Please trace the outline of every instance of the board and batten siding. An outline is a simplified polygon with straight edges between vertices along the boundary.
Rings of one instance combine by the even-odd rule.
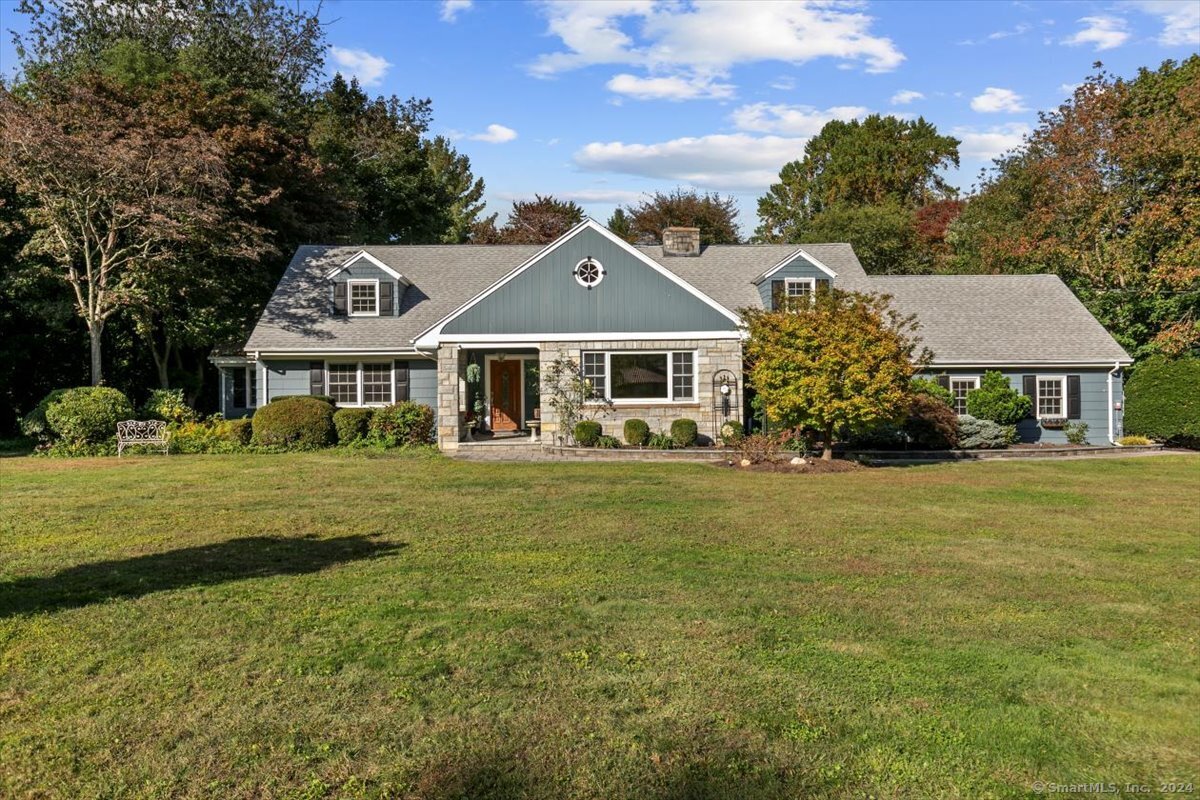
[[[1089,427],[1087,434],[1088,440],[1093,445],[1108,445],[1108,369],[1030,367],[1026,368],[978,369],[977,368],[928,368],[923,377],[935,378],[940,375],[957,376],[983,376],[985,371],[999,371],[1008,379],[1010,386],[1019,393],[1023,393],[1023,375],[1035,375],[1051,377],[1077,374],[1080,378],[1080,417],[1072,422],[1085,422]],[[1043,429],[1035,417],[1018,422],[1017,430],[1022,442],[1032,443],[1065,444],[1067,440],[1063,429]],[[1123,404],[1123,373],[1119,372],[1113,376],[1113,402]],[[1121,433],[1121,412],[1114,412],[1114,434],[1119,437]]]
[[[586,228],[443,327],[442,335],[469,334],[496,334],[728,331],[738,328],[735,322],[601,234]],[[580,285],[572,274],[577,264],[588,256],[600,262],[606,274],[599,284],[590,289]]]
[[[831,278],[829,274],[815,266],[802,256],[798,256],[759,284],[758,288],[763,308],[769,309],[772,307],[771,288],[772,281],[783,280],[790,278],[806,278],[830,280],[831,287],[836,287],[836,280]]]

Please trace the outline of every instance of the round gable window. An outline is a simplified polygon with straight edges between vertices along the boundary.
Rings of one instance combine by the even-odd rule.
[[[576,281],[589,290],[600,283],[605,274],[605,270],[600,262],[590,257],[580,260],[576,266],[573,273]]]

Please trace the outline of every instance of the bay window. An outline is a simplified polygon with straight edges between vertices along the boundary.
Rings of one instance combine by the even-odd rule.
[[[621,352],[584,352],[582,363],[583,376],[591,385],[596,395],[605,397],[616,403],[691,401],[696,397],[694,355],[691,351],[625,351]]]

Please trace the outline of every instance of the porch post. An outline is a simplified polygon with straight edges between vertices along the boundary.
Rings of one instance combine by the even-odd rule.
[[[441,345],[438,349],[438,371],[437,394],[438,403],[437,436],[439,448],[444,451],[457,450],[461,434],[460,425],[460,369],[461,353],[458,345]]]

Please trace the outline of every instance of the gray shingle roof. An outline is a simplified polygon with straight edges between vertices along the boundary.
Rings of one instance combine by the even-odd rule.
[[[297,251],[247,342],[246,350],[267,352],[408,349],[416,337],[541,250],[541,246],[430,245],[424,246],[304,246]],[[921,322],[920,336],[939,362],[1028,364],[1083,361],[1102,363],[1129,357],[1056,276],[867,276],[849,244],[805,244],[803,249],[838,274],[838,288],[891,294],[899,311],[917,314]],[[711,245],[697,257],[664,257],[659,246],[638,249],[731,311],[760,305],[760,294],[752,281],[795,251],[796,245]],[[397,317],[334,317],[325,274],[364,249],[413,283],[405,292]]]
[[[1081,362],[1106,363],[1131,361],[1129,356],[1056,275],[972,275],[968,276],[876,276],[868,279],[871,290],[892,296],[892,305],[903,314],[916,314],[922,327],[917,331],[924,345],[933,351],[936,362],[1025,365]]]

